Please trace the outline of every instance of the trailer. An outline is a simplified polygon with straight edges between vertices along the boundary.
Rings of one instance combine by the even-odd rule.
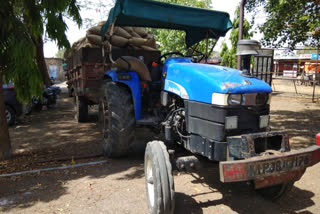
[[[88,105],[96,105],[99,103],[99,99],[104,95],[101,87],[105,78],[105,71],[112,69],[112,63],[108,57],[109,56],[109,52],[107,48],[80,48],[79,50],[74,52],[71,56],[67,58],[67,70],[66,75],[69,93],[69,95],[73,96],[75,115],[76,120],[79,122],[86,122],[88,119]],[[114,60],[115,60],[122,56],[131,56],[143,59],[144,63],[149,66],[157,59],[160,57],[160,51],[140,50],[136,50],[125,48],[112,48],[112,55]]]

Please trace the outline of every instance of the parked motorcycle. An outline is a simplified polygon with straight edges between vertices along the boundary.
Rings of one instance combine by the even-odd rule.
[[[41,111],[44,105],[45,107],[46,105],[47,109],[53,108],[56,104],[56,101],[61,91],[60,87],[55,86],[51,86],[46,88],[45,88],[42,95],[42,99],[41,101],[40,97],[33,97],[32,100],[33,109],[36,111]]]

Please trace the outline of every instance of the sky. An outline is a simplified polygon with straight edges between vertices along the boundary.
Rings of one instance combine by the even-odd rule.
[[[231,22],[234,18],[234,12],[236,8],[240,3],[241,0],[212,0],[212,9],[229,13]],[[94,9],[82,9],[80,12],[82,19],[88,18],[92,19],[94,24],[107,19],[108,12],[100,11],[98,6],[90,6]],[[70,43],[71,44],[81,38],[85,36],[86,32],[87,26],[83,26],[80,30],[75,22],[67,19],[66,23],[68,26],[67,36]],[[45,41],[44,48],[44,53],[45,57],[55,57],[55,55],[58,51],[58,48],[55,42],[51,41]],[[221,43],[225,40],[229,46],[228,40],[231,30],[230,30],[224,38],[220,38],[215,48],[216,52],[220,50]],[[256,19],[257,24],[263,22],[264,16],[260,14],[257,14]],[[259,33],[253,35],[253,39],[259,40],[263,36]],[[91,0],[97,5],[99,5],[100,0]],[[250,19],[250,15],[246,13],[245,18]],[[105,0],[102,2],[109,2],[111,5],[111,0]]]

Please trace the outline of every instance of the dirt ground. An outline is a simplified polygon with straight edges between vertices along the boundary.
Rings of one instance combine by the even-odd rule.
[[[55,109],[35,113],[25,119],[24,123],[10,128],[13,149],[15,156],[14,160],[0,162],[0,175],[14,172],[83,163],[92,161],[107,160],[106,163],[84,167],[0,178],[0,213],[50,213],[54,214],[63,213],[148,213],[146,200],[143,165],[143,159],[144,147],[147,139],[151,139],[154,133],[143,131],[138,132],[138,139],[130,156],[126,159],[105,159],[101,154],[102,149],[100,143],[101,138],[96,123],[96,109],[90,109],[90,122],[81,124],[75,123],[71,98],[64,97],[60,99]],[[219,172],[218,165],[195,174],[175,173],[176,205],[176,213],[305,213],[320,213],[320,164],[308,168],[301,180],[297,181],[289,195],[278,202],[273,202],[263,199],[247,183],[223,184],[219,181]],[[320,103],[312,103],[309,95],[297,95],[277,92],[273,94],[271,105],[271,130],[285,129],[289,131],[292,148],[297,149],[315,144],[315,136],[320,130]]]

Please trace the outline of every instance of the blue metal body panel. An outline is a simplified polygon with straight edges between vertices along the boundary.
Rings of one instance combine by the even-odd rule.
[[[132,94],[134,104],[136,120],[140,120],[141,118],[141,90],[139,78],[136,72],[131,71],[127,72],[117,72],[114,70],[110,70],[106,72],[105,73],[105,74],[111,77],[113,81],[118,82],[120,82],[127,85],[130,89]],[[118,74],[128,74],[131,76],[131,80],[118,80]]]
[[[164,71],[166,74],[164,90],[174,93],[185,99],[207,103],[211,103],[212,93],[228,93],[232,94],[255,93],[268,93],[272,92],[271,87],[263,81],[254,77],[247,77],[242,75],[242,71],[230,68],[220,66],[187,62],[183,62],[183,63],[175,61],[177,59],[169,59],[165,64]]]
[[[170,64],[177,63],[191,63],[191,58],[185,58],[178,57],[174,58],[170,58],[166,60],[164,64],[163,70],[162,74],[163,73],[167,72],[168,67]]]

